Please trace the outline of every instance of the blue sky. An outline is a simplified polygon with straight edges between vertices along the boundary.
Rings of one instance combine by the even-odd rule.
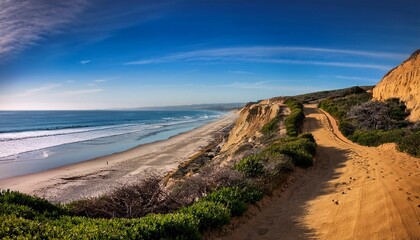
[[[9,1],[0,1],[0,98],[0,109],[92,109],[228,102],[245,102],[277,96],[290,95],[357,85],[375,85],[385,73],[408,57],[412,52],[420,47],[420,2],[412,0],[394,1],[335,1],[326,0],[314,1],[297,0],[293,1],[180,0],[166,1],[101,1],[77,0],[71,1],[23,0]]]

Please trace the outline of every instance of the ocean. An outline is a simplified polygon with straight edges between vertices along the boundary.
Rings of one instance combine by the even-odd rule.
[[[183,132],[191,130],[221,117],[225,113],[214,111],[172,111],[166,110],[164,111],[0,111],[0,179],[37,172],[123,151],[139,145],[165,139]]]

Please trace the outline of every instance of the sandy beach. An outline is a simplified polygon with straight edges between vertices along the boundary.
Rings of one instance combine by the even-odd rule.
[[[123,152],[101,157],[75,164],[65,166],[33,174],[10,178],[0,180],[0,189],[9,189],[39,196],[55,202],[66,202],[83,198],[100,195],[118,186],[132,182],[148,173],[155,173],[163,176],[170,171],[175,169],[183,162],[189,159],[189,157],[211,142],[215,133],[219,132],[233,123],[237,117],[235,114],[231,113],[218,120],[184,133],[177,135],[165,140],[142,145]]]

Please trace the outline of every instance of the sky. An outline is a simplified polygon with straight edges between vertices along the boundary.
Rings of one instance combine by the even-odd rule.
[[[278,96],[283,96],[362,85],[375,85],[387,72],[410,56],[420,45],[420,0],[389,1],[357,0],[299,0],[289,1],[254,0],[173,0],[169,1],[151,0],[122,1],[100,0],[0,0],[0,110],[56,110],[124,108],[211,103],[247,102]]]

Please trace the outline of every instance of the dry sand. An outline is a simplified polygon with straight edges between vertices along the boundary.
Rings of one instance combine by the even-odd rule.
[[[420,239],[420,159],[415,158],[396,151],[394,144],[388,144],[378,147],[366,147],[355,144],[348,140],[339,132],[336,122],[330,115],[319,110],[313,105],[307,105],[305,111],[307,117],[304,126],[305,131],[312,132],[319,146],[316,163],[314,167],[306,171],[301,171],[294,175],[294,181],[285,191],[265,202],[260,203],[260,209],[251,219],[240,225],[224,239],[362,239]]]
[[[10,189],[47,198],[52,201],[65,202],[91,196],[96,196],[104,193],[117,186],[131,182],[151,172],[164,175],[168,172],[177,168],[179,164],[187,160],[192,155],[210,143],[213,138],[213,134],[220,131],[234,122],[237,117],[235,114],[231,113],[216,121],[205,125],[185,133],[174,136],[166,140],[156,142],[142,145],[124,152],[118,153],[103,157],[38,173],[0,180],[0,189]]]

